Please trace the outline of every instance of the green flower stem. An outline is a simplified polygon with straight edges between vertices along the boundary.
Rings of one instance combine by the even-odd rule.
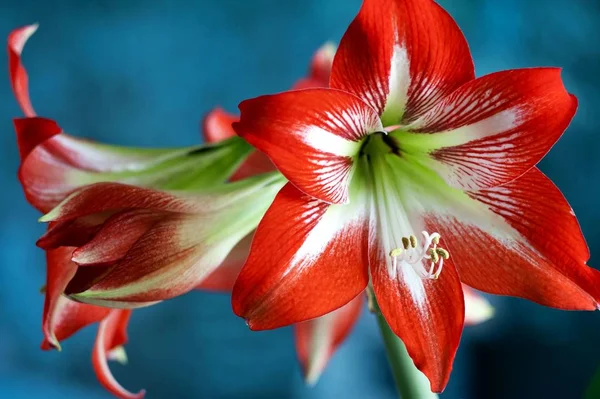
[[[409,355],[404,344],[393,332],[390,328],[387,322],[381,313],[374,295],[369,288],[369,304],[371,310],[376,316],[378,323],[384,342],[387,355],[398,391],[402,399],[437,399],[438,395],[431,392],[429,380],[416,368],[413,361]]]

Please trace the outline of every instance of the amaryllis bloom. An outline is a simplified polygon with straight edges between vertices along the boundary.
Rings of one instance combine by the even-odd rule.
[[[347,304],[336,310],[323,316],[294,325],[296,350],[306,382],[311,385],[316,383],[336,350],[344,341],[352,330],[362,312],[365,302],[365,297],[361,294]],[[230,291],[249,253],[253,232],[237,245],[214,275],[205,281],[200,288],[204,290],[210,288],[213,282],[219,289]],[[311,63],[308,77],[302,79],[294,84],[293,89],[302,89],[328,86],[331,69],[336,48],[328,42],[316,52]],[[206,142],[211,143],[228,139],[236,135],[231,124],[238,121],[238,116],[218,109],[208,114],[203,123],[203,134]],[[494,309],[486,299],[467,286],[463,286],[465,298],[465,325],[472,325],[481,323],[492,317]],[[276,170],[274,165],[264,153],[257,151],[247,157],[232,177],[233,181],[269,171]]]
[[[33,206],[44,213],[48,212],[74,191],[91,183],[116,181],[157,189],[195,189],[222,183],[228,179],[231,173],[252,149],[240,139],[209,146],[198,146],[175,149],[135,149],[95,143],[68,135],[54,121],[36,116],[29,97],[26,71],[21,60],[21,54],[26,41],[37,30],[37,24],[14,30],[8,37],[10,81],[17,100],[26,118],[16,119],[15,124],[21,160],[19,175],[26,197]],[[86,243],[101,229],[101,223],[110,215],[106,214],[96,219],[87,218],[85,224],[74,224],[69,246],[60,246],[58,231],[65,231],[65,225],[50,225],[51,230],[39,244],[46,247],[47,268],[42,326],[44,337],[42,349],[61,349],[61,342],[88,325],[99,322],[99,330],[93,354],[93,366],[100,382],[113,394],[122,398],[135,398],[143,396],[143,392],[131,393],[122,388],[111,375],[106,360],[125,361],[126,357],[122,346],[125,342],[125,328],[131,312],[127,310],[117,310],[76,302],[63,295],[67,287],[76,274],[79,266],[72,260],[73,252]],[[218,290],[229,290],[248,251],[245,239],[233,249],[222,266],[199,284],[199,289]],[[218,136],[223,125],[207,126],[206,135]],[[236,265],[233,275],[230,264]],[[240,247],[244,248],[242,257]],[[257,221],[250,228],[256,227]]]
[[[430,379],[432,390],[440,393],[447,383],[464,323],[464,296],[461,282],[487,293],[516,296],[561,309],[594,310],[599,306],[600,274],[585,264],[590,255],[574,213],[558,189],[535,166],[566,129],[575,113],[578,101],[564,89],[558,68],[538,68],[504,71],[476,79],[467,43],[453,19],[432,0],[367,0],[343,37],[333,63],[329,88],[308,89],[255,98],[240,103],[241,121],[233,125],[237,133],[267,155],[288,180],[257,228],[247,262],[237,279],[232,295],[233,309],[254,330],[275,328],[323,316],[352,302],[367,286],[372,287],[381,312],[396,335],[402,339],[417,367]]]

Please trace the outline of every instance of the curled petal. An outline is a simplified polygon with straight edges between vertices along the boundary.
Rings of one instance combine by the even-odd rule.
[[[97,377],[100,382],[107,390],[120,399],[139,399],[143,398],[145,394],[144,390],[134,393],[130,392],[125,389],[116,381],[109,368],[108,363],[108,358],[110,353],[114,357],[116,352],[114,350],[123,346],[127,340],[126,331],[127,323],[132,312],[128,310],[112,310],[108,316],[100,323],[96,340],[93,351],[92,360],[93,366]]]
[[[271,329],[296,323],[324,315],[346,304],[364,290],[368,281],[366,262],[366,245],[368,231],[364,199],[357,196],[351,205],[329,205],[304,194],[289,183],[279,192],[257,229],[248,259],[236,281],[232,295],[233,310],[237,315],[246,319],[250,328],[256,330]]]
[[[564,132],[574,115],[577,107],[577,98],[568,94],[563,85],[558,68],[534,68],[500,72],[482,77],[463,85],[406,129],[415,133],[393,133],[408,153],[413,154],[418,161],[434,170],[450,185],[461,189],[472,190],[497,186],[517,178],[539,162]]]
[[[240,103],[241,117],[240,122],[233,124],[237,133],[261,151],[267,154],[280,171],[300,190],[323,201],[331,203],[344,203],[348,201],[348,187],[353,168],[353,156],[357,155],[361,146],[361,139],[368,134],[382,129],[379,119],[373,110],[359,99],[347,93],[326,89],[309,89],[259,97]]]
[[[45,336],[41,346],[44,350],[52,348],[60,350],[60,341],[66,339],[85,326],[101,320],[108,314],[108,310],[94,306],[78,303],[62,296],[66,286],[75,274],[77,267],[71,260],[71,255],[74,249],[69,247],[63,247],[46,252],[47,264],[47,271],[44,307],[42,321],[42,329]]]
[[[340,308],[326,315],[304,322],[295,325],[295,341],[297,354],[302,367],[306,383],[313,385],[317,382],[320,376],[324,370],[329,360],[337,348],[346,338],[356,323],[361,313],[364,303],[363,295],[359,295],[347,304]]]
[[[474,78],[474,69],[472,60],[465,38],[451,16],[432,0],[365,0],[359,13],[342,38],[332,68],[330,87],[350,92],[358,96],[378,111],[387,127],[412,120],[427,111],[440,99],[462,84]]]
[[[11,86],[18,103],[25,115],[29,117],[36,115],[31,103],[29,96],[28,83],[28,75],[21,61],[21,54],[28,39],[34,34],[38,27],[37,23],[22,27],[11,32],[8,38],[9,71]]]

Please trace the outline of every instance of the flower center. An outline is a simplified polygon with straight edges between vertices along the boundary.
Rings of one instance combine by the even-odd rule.
[[[423,279],[438,279],[443,267],[443,262],[449,258],[449,253],[445,248],[438,247],[440,236],[437,232],[430,234],[425,231],[422,232],[423,238],[422,245],[419,245],[417,238],[413,235],[406,237],[402,237],[402,247],[392,249],[389,254],[392,260],[392,275],[397,275],[398,271],[398,267],[412,267],[415,272]],[[429,267],[426,267],[427,263]]]

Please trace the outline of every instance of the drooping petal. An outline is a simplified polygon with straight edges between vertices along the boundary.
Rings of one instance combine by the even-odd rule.
[[[410,196],[413,192],[406,176],[394,161],[407,162],[402,158],[392,155],[372,157],[373,191],[373,209],[371,213],[371,240],[369,244],[369,260],[372,285],[380,310],[393,332],[402,339],[417,368],[427,376],[434,392],[441,392],[447,383],[464,324],[464,301],[461,282],[451,261],[445,259],[442,272],[437,279],[424,277],[425,271],[430,270],[431,260],[424,257],[429,247],[425,247],[425,243],[417,241],[413,247],[403,247],[403,237],[422,237],[421,232],[435,233],[425,223],[419,208],[415,208]],[[399,248],[403,248],[404,257],[396,258],[391,256]],[[446,244],[441,240],[440,245]]]
[[[320,87],[328,87],[330,78],[333,61],[337,47],[332,43],[328,42],[321,46],[314,55],[311,62],[309,74],[307,77],[301,79],[294,84],[293,89],[304,89]]]
[[[347,304],[340,308],[326,315],[304,322],[295,325],[295,341],[297,354],[303,371],[306,384],[315,385],[324,370],[329,360],[337,348],[346,338],[351,331],[360,316],[364,303],[363,295],[359,295]]]
[[[358,189],[349,205],[329,205],[302,193],[289,182],[279,193],[257,228],[248,259],[237,279],[232,294],[233,311],[245,319],[252,330],[271,329],[300,322],[324,315],[348,303],[364,290],[368,282],[366,245],[368,236],[367,209],[364,196]]]
[[[432,0],[365,0],[359,13],[349,27],[341,41],[333,63],[330,86],[353,93],[371,105],[381,115],[385,126],[393,125],[412,120],[430,109],[438,100],[474,77],[474,68],[466,40],[450,15]]]
[[[462,285],[465,303],[465,325],[474,325],[482,323],[493,317],[494,313],[494,309],[488,300],[471,288],[464,284]]]
[[[38,28],[38,24],[33,24],[16,29],[11,32],[8,38],[8,46],[9,70],[11,86],[18,103],[25,115],[29,117],[35,116],[35,112],[31,104],[28,87],[28,75],[21,61],[21,54],[27,41]]]
[[[206,143],[215,143],[235,136],[236,134],[231,124],[239,120],[238,116],[228,113],[221,108],[217,107],[208,113],[203,120],[202,125],[202,134]]]
[[[241,121],[233,125],[237,133],[261,151],[267,154],[280,171],[300,190],[323,201],[331,203],[345,203],[348,199],[348,187],[353,168],[352,158],[360,149],[362,138],[369,133],[383,129],[379,119],[373,110],[359,99],[344,92],[326,89],[309,89],[259,97],[240,103]]]
[[[45,350],[52,348],[61,350],[60,341],[66,339],[83,327],[103,319],[109,313],[107,309],[75,302],[63,296],[65,288],[76,272],[77,267],[71,260],[71,255],[74,249],[70,247],[61,247],[47,252],[47,271],[44,307],[42,321],[42,326],[44,337],[41,347]]]
[[[64,201],[55,211],[47,215],[48,219],[67,220],[110,209],[126,208],[107,220],[92,239],[73,253],[73,260],[81,265],[66,289],[67,294],[79,301],[108,307],[131,308],[178,296],[196,287],[213,273],[239,241],[254,230],[277,192],[283,184],[282,177],[275,174],[230,184],[220,188],[181,195],[114,183],[106,183],[89,186],[75,193]]]
[[[416,132],[393,134],[407,153],[414,153],[419,162],[434,170],[452,186],[468,190],[493,187],[514,180],[539,162],[560,137],[574,116],[577,106],[576,98],[568,94],[563,85],[558,68],[536,68],[499,72],[479,78],[464,85],[443,100],[433,109],[405,129]]]
[[[144,390],[134,393],[130,392],[125,389],[117,382],[112,374],[108,365],[109,354],[117,348],[123,347],[127,339],[126,334],[126,327],[132,311],[126,310],[112,310],[108,316],[100,323],[96,340],[93,351],[92,362],[96,375],[99,381],[107,390],[120,399],[139,399],[143,398],[145,394]]]
[[[390,276],[386,262],[388,257],[383,245],[379,244],[370,249],[371,257],[371,273],[374,290],[381,311],[393,332],[401,338],[417,368],[429,378],[433,392],[442,392],[448,381],[464,324],[464,301],[459,276],[448,260],[438,280],[421,279],[410,267],[403,269],[398,276]]]

